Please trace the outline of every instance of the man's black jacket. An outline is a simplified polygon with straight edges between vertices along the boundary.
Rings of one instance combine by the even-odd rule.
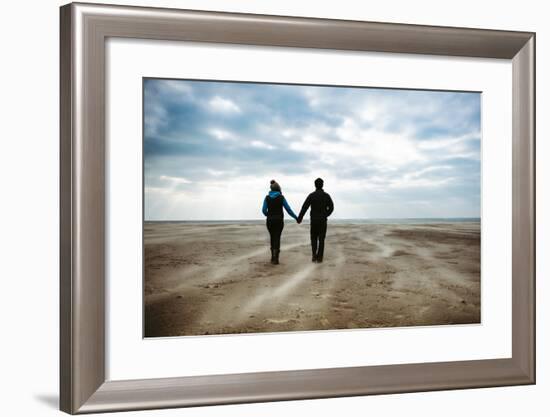
[[[310,194],[309,194],[303,205],[298,217],[301,221],[307,210],[311,206],[310,216],[311,220],[326,220],[330,216],[334,209],[333,202],[329,194],[325,192],[321,189],[318,189]]]

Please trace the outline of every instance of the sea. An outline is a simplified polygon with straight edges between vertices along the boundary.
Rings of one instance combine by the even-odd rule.
[[[479,223],[481,219],[478,217],[444,217],[440,218],[376,218],[354,219],[345,219],[329,218],[329,223],[334,224],[431,224],[454,223]],[[214,224],[264,224],[266,219],[254,219],[248,220],[236,219],[234,220],[145,220],[145,222],[164,223]],[[286,217],[285,222],[290,223],[295,222],[292,218]],[[304,218],[303,224],[309,223],[309,218]]]

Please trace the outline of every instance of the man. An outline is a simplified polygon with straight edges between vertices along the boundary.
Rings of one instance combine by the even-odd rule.
[[[333,202],[329,194],[323,190],[324,181],[318,177],[314,182],[316,190],[308,195],[303,205],[297,220],[301,224],[304,215],[311,206],[310,217],[310,232],[312,252],[312,262],[322,263],[323,259],[324,249],[324,244],[327,228],[327,219],[332,213],[334,209]]]

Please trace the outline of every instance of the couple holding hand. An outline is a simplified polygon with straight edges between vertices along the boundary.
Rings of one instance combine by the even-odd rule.
[[[324,181],[318,177],[314,182],[316,190],[307,197],[298,216],[293,212],[288,203],[282,194],[280,185],[275,180],[271,180],[270,185],[270,190],[263,203],[262,211],[266,218],[266,224],[270,235],[271,247],[271,264],[279,264],[280,242],[282,231],[284,227],[284,218],[283,209],[300,224],[307,210],[311,207],[310,216],[310,232],[313,262],[323,262],[324,244],[327,228],[327,219],[335,209],[330,195],[323,190]]]

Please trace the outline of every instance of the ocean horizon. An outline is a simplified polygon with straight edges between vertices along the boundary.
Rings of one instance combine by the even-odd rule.
[[[437,218],[376,218],[354,219],[336,219],[329,218],[329,222],[333,224],[430,224],[453,223],[466,223],[470,222],[479,223],[482,219],[479,217],[441,217]],[[201,224],[264,224],[266,219],[234,219],[230,220],[146,220],[143,222],[158,223],[178,223]],[[296,222],[291,217],[285,217],[285,222]],[[304,218],[303,223],[309,223],[309,218]]]

